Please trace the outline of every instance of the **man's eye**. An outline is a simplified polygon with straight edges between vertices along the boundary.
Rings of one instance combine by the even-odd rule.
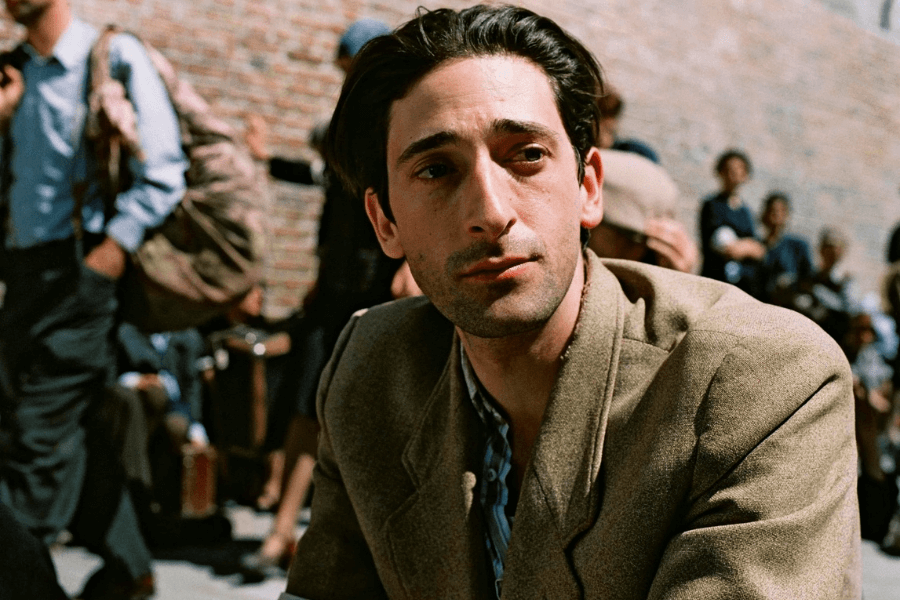
[[[543,149],[536,147],[529,147],[521,150],[518,155],[520,159],[529,162],[535,162],[540,160],[546,155]]]
[[[424,179],[436,179],[444,176],[449,173],[449,167],[445,164],[435,164],[429,165],[422,169],[417,174],[417,176]]]

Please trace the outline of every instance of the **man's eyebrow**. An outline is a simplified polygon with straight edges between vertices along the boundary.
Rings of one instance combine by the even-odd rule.
[[[454,133],[447,131],[442,131],[413,142],[403,150],[396,162],[396,166],[398,167],[411,160],[417,155],[458,141],[459,137]],[[495,133],[518,134],[526,134],[539,137],[555,139],[559,136],[555,131],[537,122],[515,120],[511,119],[499,119],[492,122],[491,129]]]
[[[451,132],[443,131],[418,140],[410,144],[401,154],[395,163],[397,167],[401,166],[417,155],[454,142],[459,138]]]
[[[513,119],[499,119],[492,122],[492,130],[497,133],[518,134],[529,134],[538,137],[542,137],[556,139],[558,136],[557,132],[537,122],[512,120]]]

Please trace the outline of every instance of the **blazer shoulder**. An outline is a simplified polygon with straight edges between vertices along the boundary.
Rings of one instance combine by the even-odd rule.
[[[425,297],[414,297],[387,303],[359,311],[353,315],[338,343],[329,368],[328,401],[331,410],[370,410],[357,404],[363,399],[378,396],[378,410],[388,410],[387,404],[417,404],[426,400],[447,364],[454,337],[454,328]]]
[[[440,345],[439,340],[446,339],[448,349],[452,336],[453,326],[423,295],[394,301],[357,311],[351,319],[353,323],[353,332],[347,347],[360,351],[370,349],[365,354],[371,354],[384,347],[393,347],[395,355],[389,358],[399,358],[399,354],[406,349],[418,349],[422,350]]]
[[[791,422],[803,424],[814,435],[853,440],[854,412],[850,367],[843,353],[831,337],[809,320],[795,312],[754,301],[725,298],[714,305],[683,341],[685,353],[691,355],[686,362],[689,369],[709,368],[710,375],[696,415],[695,428],[699,446],[697,458],[699,482],[712,485],[716,474],[722,475],[760,443]]]
[[[846,362],[839,347],[821,328],[799,313],[760,302],[732,285],[707,278],[629,261],[601,259],[601,263],[617,280],[625,299],[624,334],[626,338],[651,344],[672,352],[688,337],[723,338],[720,345],[738,344],[753,348],[764,356],[779,348],[791,347],[794,354],[815,354],[839,364]]]

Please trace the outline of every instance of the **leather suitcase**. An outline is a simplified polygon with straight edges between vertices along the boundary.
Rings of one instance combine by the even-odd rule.
[[[200,448],[186,443],[182,448],[181,505],[181,518],[204,518],[216,513],[217,454],[214,448],[210,446]]]

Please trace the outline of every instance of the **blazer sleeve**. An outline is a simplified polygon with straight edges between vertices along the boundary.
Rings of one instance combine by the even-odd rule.
[[[846,362],[831,342],[814,336],[814,344],[777,340],[782,348],[767,352],[751,345],[738,347],[723,361],[708,390],[704,412],[699,420],[694,484],[681,529],[675,533],[665,549],[648,598],[654,600],[739,598],[754,599],[847,599],[860,597],[860,538],[856,489],[857,464],[850,371]]]
[[[288,575],[286,593],[310,600],[332,600],[354,598],[378,599],[387,597],[376,570],[373,559],[356,517],[354,509],[346,491],[330,440],[329,412],[326,407],[333,377],[360,316],[354,315],[342,333],[329,362],[322,373],[318,390],[317,405],[321,428],[319,433],[317,462],[313,474],[314,490],[310,526],[301,538]]]

